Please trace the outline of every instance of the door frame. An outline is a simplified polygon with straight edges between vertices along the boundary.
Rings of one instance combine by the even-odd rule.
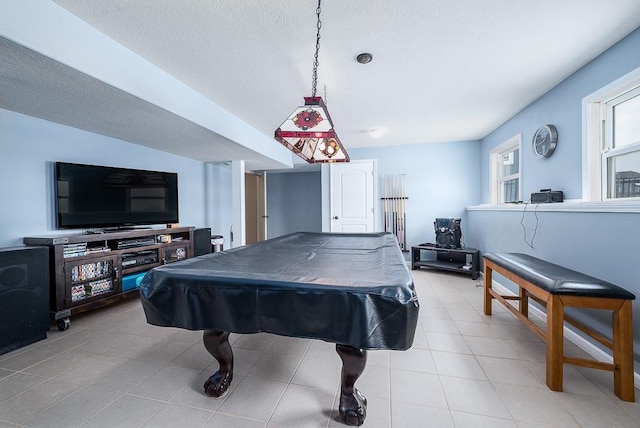
[[[323,219],[327,218],[327,222],[323,221],[323,231],[332,231],[333,225],[332,218],[334,209],[333,204],[333,183],[331,181],[331,171],[335,164],[326,164],[327,168],[322,170],[322,176],[326,175],[326,179],[323,178],[322,182],[324,187],[326,182],[326,192],[324,188],[322,193],[323,201]],[[373,200],[372,204],[373,228],[372,232],[379,231],[378,211],[377,174],[377,159],[364,159],[360,160],[352,160],[348,163],[341,163],[340,166],[344,168],[352,164],[360,164],[367,163],[372,164],[373,169],[372,190]],[[325,205],[327,209],[324,209]]]
[[[262,241],[266,239],[266,173],[245,172],[245,216],[246,244]]]

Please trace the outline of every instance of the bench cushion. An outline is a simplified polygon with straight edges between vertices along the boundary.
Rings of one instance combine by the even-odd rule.
[[[484,258],[506,269],[529,282],[552,294],[610,298],[627,299],[632,300],[636,298],[634,294],[620,287],[610,283],[581,273],[537,258],[526,254],[516,253],[489,253],[484,255]]]

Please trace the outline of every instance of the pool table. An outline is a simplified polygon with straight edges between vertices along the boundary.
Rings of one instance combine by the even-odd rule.
[[[146,274],[140,286],[142,306],[149,324],[203,331],[204,346],[219,363],[219,370],[207,380],[204,386],[205,393],[218,398],[227,391],[233,378],[233,354],[228,338],[230,333],[247,334],[265,332],[280,335],[324,340],[336,344],[336,350],[343,362],[339,411],[343,422],[349,425],[362,425],[366,416],[366,398],[353,386],[365,368],[367,350],[405,350],[411,347],[418,318],[419,304],[411,275],[394,235],[387,233],[370,233],[366,234],[298,232],[258,243],[193,258],[155,268]]]

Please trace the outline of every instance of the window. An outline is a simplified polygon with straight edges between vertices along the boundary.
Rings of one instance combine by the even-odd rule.
[[[590,95],[583,100],[583,117],[585,137],[583,144],[583,199],[590,201],[629,201],[632,197],[636,201],[640,200],[640,68],[639,68]]]
[[[520,160],[521,138],[521,134],[518,134],[492,150],[490,154],[491,178],[491,204],[502,204],[521,200]]]
[[[640,197],[640,86],[614,99],[605,104],[606,116],[605,122],[604,145],[601,170],[606,172],[602,178],[603,193],[606,199],[612,199]]]

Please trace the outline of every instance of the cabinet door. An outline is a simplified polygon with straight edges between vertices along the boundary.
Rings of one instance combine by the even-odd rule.
[[[65,262],[64,267],[67,307],[73,306],[110,295],[120,291],[120,282],[119,267],[117,263],[118,258],[117,255],[106,256]]]
[[[165,264],[174,262],[185,259],[189,257],[189,241],[181,242],[164,246],[161,250],[162,257],[162,263]]]

